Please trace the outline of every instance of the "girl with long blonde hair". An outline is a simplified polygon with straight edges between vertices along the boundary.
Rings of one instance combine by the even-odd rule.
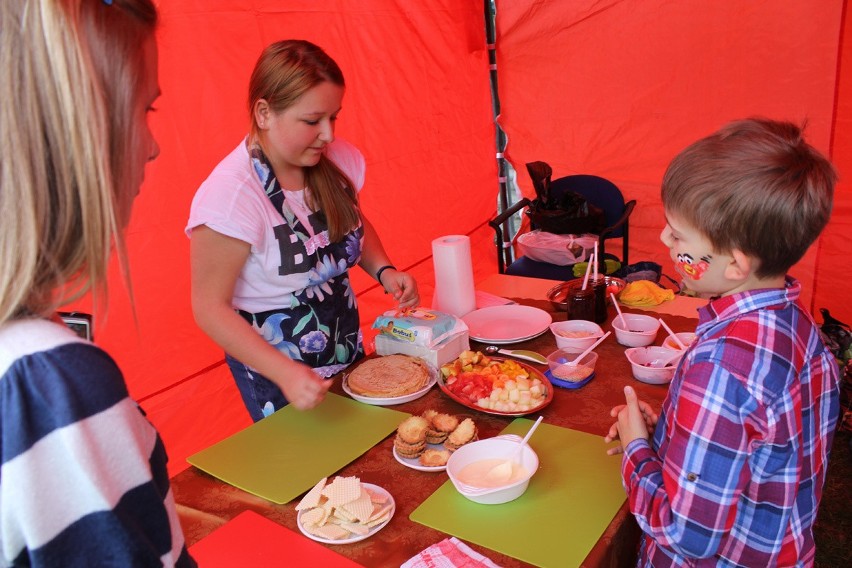
[[[186,549],[168,482],[165,451],[158,434],[129,395],[121,373],[107,353],[70,331],[55,315],[58,308],[85,293],[93,292],[99,308],[106,307],[106,270],[113,249],[127,274],[122,234],[143,178],[145,164],[160,152],[146,121],[153,102],[159,95],[155,30],[158,14],[151,0],[3,0],[0,4],[0,262],[0,459],[0,566],[195,566]]]

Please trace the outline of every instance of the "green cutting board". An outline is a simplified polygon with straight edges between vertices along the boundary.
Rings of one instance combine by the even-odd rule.
[[[329,393],[320,405],[308,411],[300,411],[290,405],[235,434],[187,458],[192,465],[227,483],[278,504],[287,503],[316,484],[321,478],[329,476],[370,449],[396,429],[400,422],[411,415],[402,412],[365,404]]]
[[[516,500],[500,505],[477,504],[460,495],[449,480],[411,513],[411,520],[526,562],[543,567],[560,567],[579,566],[606,529],[626,498],[620,475],[621,458],[606,455],[607,446],[601,437],[542,423],[528,442],[539,456],[540,466],[532,478],[526,492]],[[516,419],[501,433],[523,435],[533,423],[527,419]]]

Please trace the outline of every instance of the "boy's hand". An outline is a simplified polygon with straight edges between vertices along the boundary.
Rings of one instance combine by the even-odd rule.
[[[624,388],[626,404],[615,406],[609,414],[618,420],[611,426],[605,438],[605,442],[609,443],[615,440],[621,440],[621,446],[608,449],[606,454],[611,455],[621,454],[629,443],[636,439],[649,437],[649,432],[654,430],[659,417],[648,403],[638,400],[634,389],[628,386]]]

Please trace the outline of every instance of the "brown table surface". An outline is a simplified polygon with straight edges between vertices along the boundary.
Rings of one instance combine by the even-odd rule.
[[[397,506],[395,515],[387,526],[369,539],[357,543],[331,547],[337,552],[367,567],[398,566],[425,548],[449,535],[410,520],[409,515],[448,479],[445,472],[433,473],[413,470],[398,463],[392,455],[393,435],[389,436],[341,470],[336,475],[356,476],[385,488],[394,496]],[[612,407],[623,402],[623,386],[631,384],[641,398],[659,410],[668,387],[645,384],[634,379],[624,353],[625,348],[617,343],[613,334],[595,349],[599,355],[595,378],[579,390],[556,388],[552,403],[538,413],[548,423],[601,436],[601,452],[607,450],[602,438],[612,423],[609,412]],[[174,477],[171,482],[187,544],[192,545],[243,511],[252,510],[292,530],[297,532],[295,502],[277,505],[233,487],[191,466]],[[625,502],[585,560],[582,566],[629,566],[634,564],[640,531]],[[431,409],[475,419],[481,439],[498,435],[514,418],[478,412],[455,402],[436,387],[418,400],[389,408],[415,414]],[[555,349],[555,339],[549,331],[537,338],[505,347],[516,349],[529,349],[546,355]],[[467,543],[502,567],[530,566],[516,559],[474,544]],[[667,314],[664,321],[675,331],[693,331],[696,320]],[[565,319],[565,313],[555,311],[550,302],[524,299],[518,302],[547,310],[557,322]],[[601,326],[610,331],[614,311],[610,306],[610,319]],[[344,396],[338,379],[331,391]],[[657,337],[658,346],[666,336],[662,328]],[[471,342],[471,349],[483,349],[482,343]],[[530,365],[545,372],[547,366]]]

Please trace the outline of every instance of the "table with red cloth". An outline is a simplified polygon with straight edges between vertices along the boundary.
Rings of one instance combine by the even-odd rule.
[[[447,481],[446,473],[423,472],[401,467],[392,454],[393,438],[392,434],[335,474],[365,478],[386,489],[394,496],[398,508],[391,522],[371,538],[331,549],[365,566],[398,566],[427,547],[447,537],[444,533],[408,519],[414,510]],[[659,411],[668,386],[644,384],[633,379],[630,366],[624,355],[625,348],[617,343],[613,334],[595,349],[599,355],[595,378],[578,390],[555,388],[553,402],[535,415],[542,415],[546,423],[601,436],[601,453],[608,449],[602,438],[614,421],[609,415],[611,407],[623,403],[623,386],[632,385],[640,397]],[[195,468],[191,467],[175,476],[171,481],[187,543],[191,546],[243,511],[250,510],[298,533],[295,502],[277,505],[227,484]],[[629,566],[634,564],[640,531],[625,502],[583,562],[583,566]],[[428,409],[475,418],[480,439],[498,435],[514,418],[478,412],[453,401],[436,386],[422,398],[390,408],[417,415]],[[514,345],[510,348],[532,350],[546,355],[555,349],[555,339],[549,331],[533,339]],[[504,567],[529,566],[524,562],[471,543],[472,548]],[[514,298],[518,302],[548,311],[555,321],[566,320],[566,315],[545,300]],[[697,320],[668,313],[665,322],[675,331],[693,331]],[[331,391],[346,396],[337,377]],[[610,331],[614,310],[610,305],[610,319],[601,326]],[[656,344],[662,341],[666,332],[661,329]],[[482,349],[483,345],[474,341],[471,349]],[[547,367],[530,364],[543,372]]]

